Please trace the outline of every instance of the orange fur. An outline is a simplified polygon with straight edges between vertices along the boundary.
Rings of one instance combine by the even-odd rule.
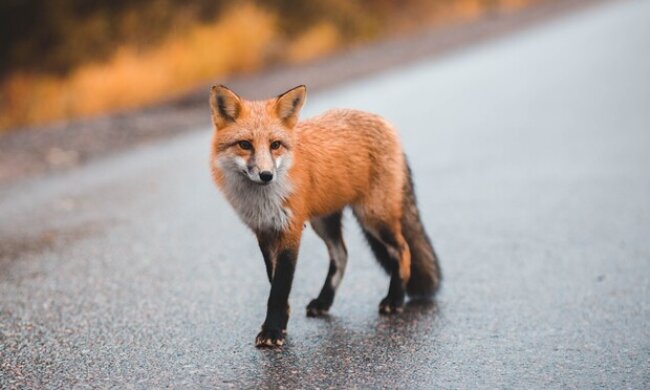
[[[404,169],[405,163],[401,146],[396,131],[388,122],[374,114],[350,109],[335,109],[313,118],[294,124],[285,122],[278,114],[278,98],[261,101],[246,101],[238,97],[239,112],[235,122],[217,124],[212,141],[212,160],[216,159],[221,153],[230,153],[242,157],[250,156],[250,152],[240,148],[235,144],[239,139],[251,140],[256,149],[265,148],[277,139],[283,143],[282,149],[272,152],[276,158],[288,152],[292,153],[293,163],[287,174],[294,189],[284,203],[293,215],[288,233],[292,236],[291,240],[297,247],[304,223],[315,217],[330,214],[351,205],[368,226],[375,226],[380,223],[387,223],[397,233],[399,244],[405,248],[400,266],[403,279],[408,281],[410,265],[408,247],[401,236],[400,219],[402,215],[402,191],[406,178]],[[222,188],[224,184],[224,174],[218,166],[213,165],[213,177],[218,187]]]
[[[326,242],[331,258],[331,268],[321,294],[307,308],[309,316],[328,310],[347,263],[347,251],[340,233],[341,212],[346,207],[351,207],[376,257],[392,277],[389,292],[380,304],[380,312],[387,314],[401,311],[405,293],[428,295],[435,294],[440,278],[436,255],[421,223],[408,167],[395,129],[381,117],[367,112],[345,109],[330,110],[319,116],[299,122],[298,115],[305,101],[306,89],[302,85],[275,98],[263,101],[246,101],[224,86],[214,86],[211,93],[210,103],[215,130],[212,141],[212,173],[215,182],[243,220],[257,235],[272,286],[268,304],[267,318],[256,340],[258,346],[281,346],[288,316],[288,296],[304,224],[309,221],[316,232]]]

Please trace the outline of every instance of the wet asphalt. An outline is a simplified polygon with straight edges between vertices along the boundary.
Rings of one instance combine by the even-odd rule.
[[[347,214],[345,233],[351,258],[347,272],[329,318],[306,318],[303,307],[317,294],[328,268],[325,247],[308,228],[304,236],[291,297],[292,313],[286,346],[276,351],[254,349],[253,341],[263,319],[269,287],[255,241],[210,182],[208,164],[209,128],[122,153],[73,170],[0,188],[0,388],[417,388],[650,388],[650,6],[650,2],[630,0],[601,5],[506,38],[360,80],[310,96],[304,112],[307,117],[332,107],[352,107],[380,113],[398,125],[412,165],[423,218],[442,261],[444,285],[435,303],[410,305],[400,317],[378,315],[376,306],[387,290],[388,280],[372,258],[353,219]]]

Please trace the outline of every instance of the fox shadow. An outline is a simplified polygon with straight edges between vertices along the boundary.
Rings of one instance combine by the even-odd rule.
[[[290,334],[283,349],[274,351],[260,350],[262,366],[258,376],[260,386],[269,388],[292,387],[309,388],[311,382],[336,388],[353,386],[374,387],[371,382],[382,379],[382,386],[386,385],[386,380],[396,386],[409,382],[411,375],[408,365],[418,351],[435,349],[435,340],[436,330],[439,326],[440,310],[437,300],[412,300],[407,303],[403,312],[397,315],[386,316],[377,314],[360,325],[351,325],[343,316],[329,315],[309,320],[309,322],[321,322],[305,340],[293,340]]]

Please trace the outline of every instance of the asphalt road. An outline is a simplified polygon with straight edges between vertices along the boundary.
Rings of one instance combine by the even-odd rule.
[[[210,182],[208,171],[208,128],[99,161],[69,172],[0,188],[0,387],[237,388],[650,388],[650,2],[630,0],[603,5],[497,41],[348,84],[310,97],[305,112],[308,116],[338,105],[379,112],[398,125],[413,167],[424,220],[440,255],[445,281],[436,303],[409,307],[400,317],[384,318],[376,312],[389,282],[371,257],[353,220],[347,215],[346,235],[350,256],[348,269],[329,319],[306,318],[302,309],[318,292],[328,267],[324,245],[308,230],[303,241],[291,301],[293,311],[287,343],[281,351],[256,350],[252,343],[263,319],[268,288],[263,263],[254,240]]]

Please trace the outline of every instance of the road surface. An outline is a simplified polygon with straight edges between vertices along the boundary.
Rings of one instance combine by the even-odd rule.
[[[281,351],[256,350],[252,343],[263,319],[268,288],[263,263],[254,240],[210,182],[208,171],[209,128],[100,160],[70,172],[23,182],[0,190],[0,388],[38,387],[199,388],[650,388],[650,2],[630,0],[603,5],[497,41],[348,84],[308,98],[307,117],[337,105],[379,112],[398,125],[413,167],[423,217],[440,256],[445,280],[435,304],[410,306],[399,318],[379,317],[376,306],[387,290],[388,279],[374,262],[349,214],[345,221],[350,263],[329,319],[306,318],[302,309],[318,292],[328,266],[324,245],[309,230],[304,237],[291,300],[293,310],[287,343]]]

